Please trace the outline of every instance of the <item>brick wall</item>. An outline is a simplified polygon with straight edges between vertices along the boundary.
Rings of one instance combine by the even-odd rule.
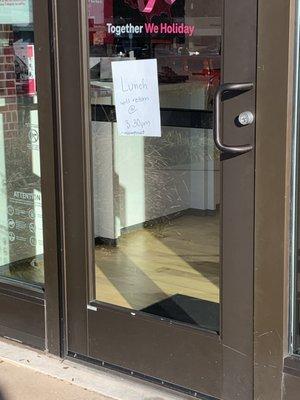
[[[0,24],[0,112],[3,116],[3,126],[5,139],[13,137],[17,134],[18,128],[17,97],[16,88],[15,55],[13,45],[13,33],[10,25],[6,25]]]

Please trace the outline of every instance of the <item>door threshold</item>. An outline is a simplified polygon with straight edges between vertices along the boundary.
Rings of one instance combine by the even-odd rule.
[[[98,370],[105,371],[110,374],[111,370],[119,375],[120,379],[128,379],[128,377],[136,382],[140,382],[151,384],[152,387],[156,387],[158,389],[166,389],[170,393],[174,393],[178,396],[171,398],[176,399],[180,396],[179,398],[188,400],[192,399],[209,400],[221,400],[218,398],[214,397],[193,391],[171,383],[149,376],[121,367],[102,361],[97,360],[74,353],[69,353],[66,359],[77,364],[84,365],[90,368],[93,367]],[[159,397],[159,400],[164,400],[166,397]],[[149,400],[148,398],[144,400]]]
[[[191,399],[193,397],[173,391],[133,377],[127,376],[118,372],[102,368],[97,369],[92,366],[72,361],[69,358],[64,360],[50,354],[4,339],[0,339],[0,360],[6,361],[32,370],[72,384],[115,400],[144,400],[148,399],[175,400]]]

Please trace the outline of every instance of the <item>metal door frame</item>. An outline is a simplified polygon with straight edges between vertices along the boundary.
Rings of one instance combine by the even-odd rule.
[[[89,140],[90,114],[88,75],[87,21],[85,0],[66,0],[53,2],[56,21],[55,35],[56,41],[55,51],[58,68],[57,77],[58,81],[59,123],[61,138],[62,179],[61,183],[62,201],[64,208],[64,271],[66,288],[65,301],[65,332],[66,354],[84,359],[98,358],[98,348],[97,337],[92,333],[99,330],[98,311],[111,327],[117,321],[127,323],[128,329],[141,329],[140,320],[146,329],[157,329],[157,318],[144,315],[134,319],[129,317],[128,310],[122,310],[95,303],[90,291],[93,281],[92,216],[90,144]],[[201,392],[222,399],[252,399],[253,387],[253,269],[254,237],[254,151],[237,157],[223,159],[223,204],[231,213],[224,214],[222,254],[227,263],[222,275],[223,298],[221,307],[223,312],[221,341],[217,335],[210,333],[201,334],[204,349],[210,343],[207,354],[196,352],[201,335],[189,326],[177,327],[174,346],[182,341],[188,332],[191,343],[189,364],[197,365],[196,375],[204,377]],[[257,0],[224,0],[223,53],[223,82],[256,82],[257,14]],[[255,90],[232,99],[224,105],[224,141],[230,144],[254,143],[255,125],[245,128],[242,134],[234,124],[235,115],[249,108],[255,112]],[[167,342],[170,326],[159,322],[160,335]],[[197,383],[186,380],[176,386],[195,390]],[[133,367],[118,365],[128,372],[139,374]],[[108,344],[117,339],[117,323],[114,337],[107,335]],[[88,304],[98,307],[97,312],[86,309]],[[159,382],[159,378],[149,371],[147,375]],[[163,348],[162,345],[153,356],[153,362]],[[180,351],[183,358],[187,347],[182,347]],[[176,374],[179,380],[182,371],[180,367]],[[235,67],[237,54],[239,58],[239,68]],[[174,380],[166,378],[166,382],[174,384]],[[199,357],[207,360],[199,363]],[[238,318],[240,326],[235,326]]]
[[[295,127],[294,120],[296,112],[294,108],[296,75],[295,67],[297,54],[296,34],[299,29],[297,15],[298,0],[274,0],[271,4],[263,1],[259,3],[258,16],[258,53],[257,108],[259,112],[257,116],[256,184],[255,249],[255,285],[254,368],[254,398],[268,400],[278,399],[291,400],[298,398],[300,391],[300,357],[292,355],[291,342],[291,325],[289,309],[293,300],[291,296],[292,276],[290,261],[293,256],[291,242],[295,239],[291,233],[292,218],[291,207],[293,202],[292,193],[292,178]]]

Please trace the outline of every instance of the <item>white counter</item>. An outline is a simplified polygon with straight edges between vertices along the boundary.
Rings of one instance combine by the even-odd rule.
[[[219,200],[219,178],[218,163],[214,160],[215,152],[211,130],[174,127],[162,127],[162,138],[127,137],[119,136],[116,123],[94,121],[92,125],[94,202],[95,236],[114,239],[120,236],[121,229],[141,224],[146,221],[187,209],[208,210],[215,210]],[[205,109],[206,87],[201,82],[191,83],[183,83],[160,85],[160,93],[161,107],[191,109]],[[91,85],[107,89],[107,95],[92,97],[92,104],[114,104],[112,83],[93,81]]]

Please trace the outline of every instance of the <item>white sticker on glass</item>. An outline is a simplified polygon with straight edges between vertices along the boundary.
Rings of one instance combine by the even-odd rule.
[[[15,25],[22,24],[29,24],[33,22],[32,0],[0,0],[0,24],[11,24]]]

